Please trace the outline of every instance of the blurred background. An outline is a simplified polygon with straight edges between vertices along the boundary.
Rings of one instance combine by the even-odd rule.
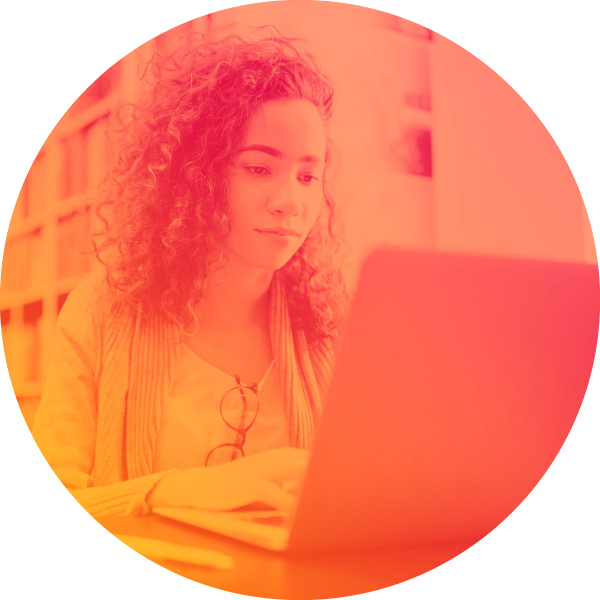
[[[69,108],[36,157],[16,203],[5,246],[0,293],[2,336],[11,379],[25,419],[31,427],[52,350],[57,316],[69,292],[98,264],[91,254],[90,233],[99,226],[92,211],[97,187],[106,172],[108,153],[106,130],[111,127],[115,110],[126,101],[135,101],[143,88],[144,63],[157,51],[174,51],[183,35],[193,30],[208,34],[225,25],[250,26],[275,25],[282,34],[302,38],[335,84],[337,96],[329,133],[336,146],[332,191],[342,210],[347,244],[346,276],[353,289],[363,260],[374,247],[387,243],[415,249],[597,263],[592,235],[583,203],[570,170],[546,129],[519,96],[489,68],[455,44],[418,25],[383,12],[338,3],[294,1],[251,5],[204,16],[164,33],[133,52],[100,76]]]

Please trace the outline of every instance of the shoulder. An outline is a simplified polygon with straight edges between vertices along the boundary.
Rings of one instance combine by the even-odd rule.
[[[110,306],[109,291],[105,276],[103,272],[96,272],[89,275],[74,288],[69,294],[61,311],[60,315],[67,314],[78,311],[98,315],[109,312]]]
[[[57,332],[85,346],[93,346],[97,349],[104,348],[106,342],[109,346],[117,342],[121,345],[136,338],[165,340],[177,337],[177,328],[161,313],[150,306],[143,309],[132,306],[117,297],[107,281],[103,271],[88,276],[74,288],[68,296],[59,314],[57,324]]]
[[[110,318],[111,308],[108,286],[103,273],[94,273],[87,277],[70,292],[58,316],[57,323],[57,334],[84,345],[96,344]]]

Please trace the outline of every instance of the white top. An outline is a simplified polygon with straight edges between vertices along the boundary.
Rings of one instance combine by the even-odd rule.
[[[200,358],[183,343],[177,364],[172,390],[166,401],[155,446],[153,470],[157,472],[173,469],[183,469],[203,466],[210,451],[221,443],[236,443],[237,433],[226,425],[220,413],[221,400],[228,391],[238,387],[235,378],[221,371]],[[256,420],[247,433],[243,451],[246,456],[270,449],[290,446],[289,434],[283,399],[273,362],[258,385],[259,410]],[[225,415],[233,425],[239,426],[241,413],[228,412],[225,406]],[[250,413],[246,421],[246,427],[250,421]]]

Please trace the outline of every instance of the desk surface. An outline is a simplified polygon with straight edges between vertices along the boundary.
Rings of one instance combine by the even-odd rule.
[[[413,549],[402,549],[304,555],[294,555],[268,551],[187,525],[154,515],[129,517],[114,517],[99,519],[100,524],[113,534],[132,535],[165,540],[176,543],[218,550],[232,557],[236,563],[232,569],[222,571],[169,561],[155,561],[159,565],[188,578],[216,588],[241,594],[267,598],[283,598],[294,600],[348,596],[384,588],[418,576],[444,563],[466,549],[471,544]]]

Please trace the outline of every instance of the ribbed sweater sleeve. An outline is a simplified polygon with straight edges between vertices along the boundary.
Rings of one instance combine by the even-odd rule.
[[[149,494],[162,479],[175,471],[165,471],[125,481],[102,487],[92,487],[84,489],[68,489],[80,504],[95,518],[124,515],[145,514],[150,510],[146,500]]]
[[[94,464],[97,432],[98,408],[97,382],[101,366],[102,325],[101,316],[96,308],[98,294],[92,282],[87,281],[72,292],[63,307],[58,319],[54,352],[41,401],[34,421],[33,434],[38,446],[56,475],[88,512],[97,517],[148,512],[145,498],[158,482],[171,472],[158,473],[101,487],[95,487],[92,475]]]

